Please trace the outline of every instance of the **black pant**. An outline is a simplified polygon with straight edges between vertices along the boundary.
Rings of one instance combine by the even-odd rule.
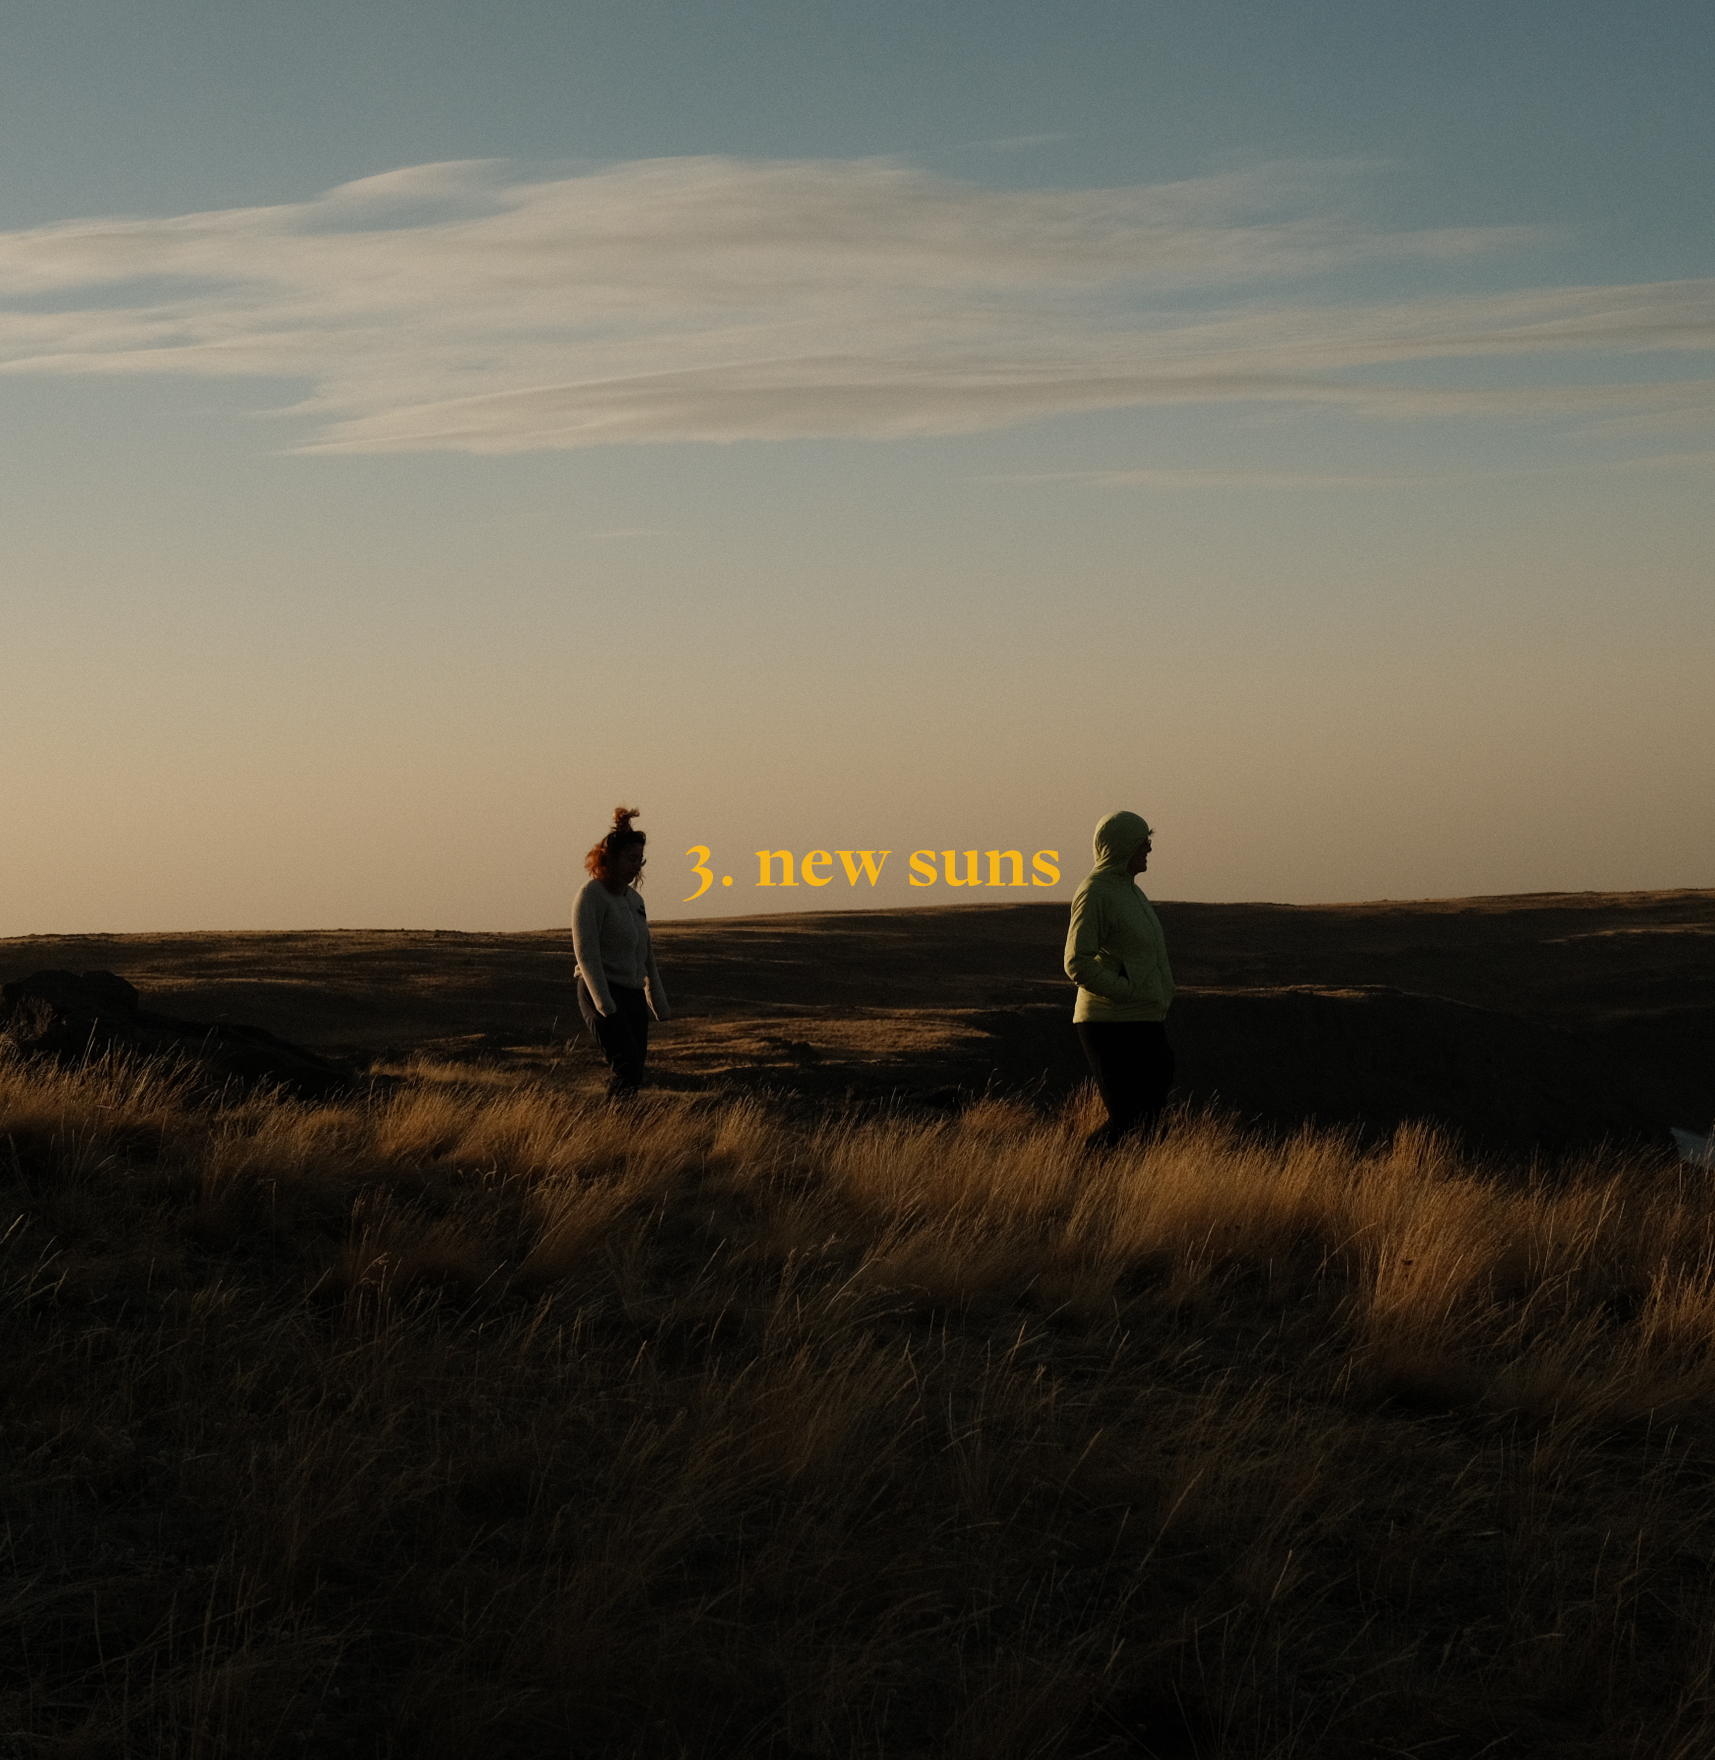
[[[1173,1082],[1175,1059],[1161,1022],[1085,1022],[1076,1023],[1077,1032],[1108,1113],[1108,1120],[1087,1139],[1091,1147],[1111,1147],[1128,1133],[1152,1130],[1158,1122]]]
[[[612,983],[608,986],[615,1005],[614,1014],[601,1015],[581,975],[577,984],[577,999],[583,1019],[596,1036],[611,1071],[608,1092],[612,1098],[636,1093],[643,1083],[650,1019],[644,990]]]

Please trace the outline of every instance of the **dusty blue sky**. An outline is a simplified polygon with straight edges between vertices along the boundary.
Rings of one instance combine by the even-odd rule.
[[[1058,847],[1068,890],[1099,814],[1126,803],[1158,821],[1157,896],[1313,900],[1560,888],[1714,885],[1715,431],[1715,23],[1693,5],[821,6],[92,5],[13,5],[0,23],[0,562],[6,752],[0,932],[316,925],[532,927],[563,921],[580,854],[621,797],[644,806],[656,914],[679,910],[694,842],[736,880],[687,911],[979,897],[902,883],[911,848]],[[754,848],[894,848],[882,889],[756,890]]]

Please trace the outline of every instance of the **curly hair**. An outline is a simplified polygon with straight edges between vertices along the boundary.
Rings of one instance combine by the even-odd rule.
[[[607,884],[614,878],[614,861],[627,848],[646,845],[646,834],[633,828],[631,821],[639,816],[640,810],[621,806],[615,809],[613,825],[604,838],[590,849],[585,859],[586,870],[597,880]]]

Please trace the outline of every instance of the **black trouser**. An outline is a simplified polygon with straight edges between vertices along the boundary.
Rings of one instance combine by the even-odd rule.
[[[1108,1120],[1086,1140],[1094,1147],[1112,1147],[1127,1133],[1151,1130],[1158,1122],[1173,1081],[1175,1059],[1161,1022],[1087,1022],[1077,1022],[1076,1029],[1108,1113]]]
[[[577,985],[577,999],[583,1019],[596,1036],[611,1071],[608,1094],[616,1098],[636,1092],[643,1082],[648,1043],[649,1015],[644,989],[608,983],[616,1011],[603,1017],[580,974]]]

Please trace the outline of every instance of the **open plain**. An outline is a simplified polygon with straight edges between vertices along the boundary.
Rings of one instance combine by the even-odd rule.
[[[659,1088],[611,1107],[571,1012],[567,937],[386,933],[38,938],[0,944],[0,978],[54,966],[118,971],[164,1014],[260,1024],[368,1073],[332,1099],[199,1088],[168,1067],[0,1058],[1,1743],[18,1756],[612,1756],[619,1760],[1367,1760],[1373,1756],[1703,1760],[1715,1739],[1715,1190],[1667,1150],[1664,1125],[1708,1128],[1715,894],[1686,893],[1324,908],[1164,906],[1184,993],[1173,1018],[1189,1103],[1161,1140],[1093,1159],[1057,965],[1061,910],[1040,906],[663,925],[660,958],[682,1012],[659,1034]]]
[[[1272,1127],[1334,1122],[1384,1134],[1408,1119],[1429,1119],[1459,1131],[1473,1146],[1514,1154],[1576,1150],[1603,1139],[1664,1141],[1668,1125],[1706,1132],[1715,1113],[1715,892],[1542,895],[1321,907],[1161,904],[1180,993],[1170,1022],[1185,1100]],[[666,1087],[830,1098],[996,1091],[1059,1102],[1086,1076],[1069,1023],[1072,990],[1060,971],[1065,906],[1033,903],[664,923],[654,931],[676,1018],[654,1032],[653,1066]],[[151,1006],[195,1020],[248,1022],[365,1068],[400,1069],[416,1058],[484,1063],[588,1088],[600,1063],[575,1008],[570,930],[506,935],[405,931],[43,937],[0,941],[0,981],[46,967],[113,970],[136,985]]]

